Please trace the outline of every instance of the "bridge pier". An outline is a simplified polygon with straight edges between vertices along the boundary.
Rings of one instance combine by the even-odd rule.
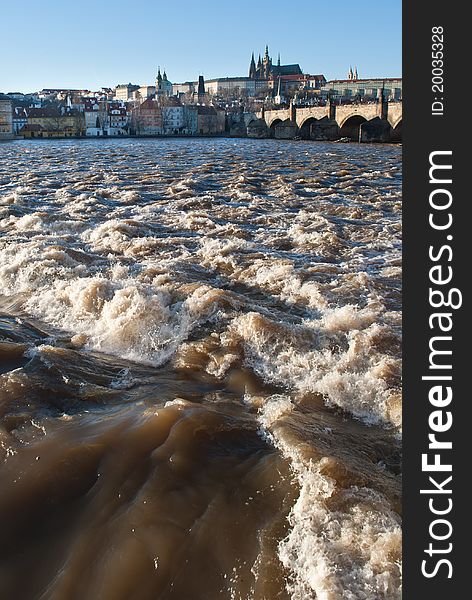
[[[328,113],[328,118],[333,121],[336,121],[336,108],[335,104],[333,104],[330,96],[329,95],[327,103]]]
[[[386,143],[391,141],[391,127],[388,121],[378,117],[368,121],[366,121],[360,125],[359,132],[359,142],[371,142]]]
[[[335,120],[331,120],[326,116],[319,119],[309,118],[304,123],[300,129],[300,135],[303,139],[307,139],[315,141],[332,141],[339,138],[339,128]]]
[[[293,139],[297,136],[298,132],[298,128],[297,124],[289,119],[287,119],[281,123],[277,124],[274,129],[274,137],[277,139]]]

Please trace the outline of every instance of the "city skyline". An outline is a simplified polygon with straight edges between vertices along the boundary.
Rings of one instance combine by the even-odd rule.
[[[207,79],[219,77],[247,75],[251,53],[262,54],[267,43],[274,59],[280,52],[282,63],[299,63],[305,73],[325,75],[327,79],[345,78],[350,65],[358,67],[360,78],[401,76],[401,2],[395,2],[387,6],[368,0],[352,4],[342,0],[336,4],[336,15],[326,3],[301,1],[293,7],[279,1],[257,6],[243,0],[230,11],[223,11],[221,4],[212,0],[203,5],[183,1],[178,6],[145,1],[131,11],[129,3],[121,1],[96,3],[84,0],[79,11],[65,12],[58,0],[50,0],[47,9],[29,0],[24,1],[21,8],[31,17],[22,23],[20,45],[17,30],[6,28],[2,36],[7,47],[13,48],[10,60],[0,65],[0,92],[30,92],[44,88],[98,89],[125,83],[152,84],[159,65],[173,83],[196,79],[201,74]],[[5,11],[16,10],[11,4]]]

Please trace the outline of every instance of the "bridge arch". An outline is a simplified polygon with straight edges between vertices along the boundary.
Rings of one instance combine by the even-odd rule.
[[[350,139],[354,141],[359,141],[360,135],[360,128],[363,123],[367,122],[367,119],[363,116],[359,114],[352,114],[344,119],[339,126],[340,128],[339,133],[340,137],[345,137]]]
[[[308,115],[310,116],[305,117],[305,118],[299,125],[300,130],[302,128],[307,124],[315,124],[318,120],[318,118]]]
[[[265,120],[268,127],[272,127],[272,125],[276,120],[279,121],[283,121],[282,116],[281,114],[277,114],[278,111],[272,111],[270,112],[265,114]]]
[[[302,139],[310,139],[313,135],[313,130],[318,122],[319,121],[315,117],[309,116],[303,120],[299,127]]]
[[[277,125],[283,122],[284,121],[280,118],[276,117],[270,121],[269,126],[271,130],[274,130]]]

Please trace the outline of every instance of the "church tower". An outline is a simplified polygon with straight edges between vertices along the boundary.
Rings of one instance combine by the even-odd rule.
[[[252,53],[252,54],[249,71],[249,77],[253,79],[257,78],[256,77],[256,66],[254,57],[254,53]]]
[[[270,75],[272,70],[272,61],[269,55],[269,52],[268,45],[266,45],[264,57],[262,63],[262,77],[267,79]]]
[[[197,98],[198,104],[204,105],[205,101],[205,90],[204,79],[203,75],[200,75],[199,78],[198,83]]]
[[[168,96],[172,95],[172,83],[168,79],[166,72],[164,71],[163,75],[161,74],[160,67],[158,67],[158,72],[156,78],[156,98],[164,96]]]

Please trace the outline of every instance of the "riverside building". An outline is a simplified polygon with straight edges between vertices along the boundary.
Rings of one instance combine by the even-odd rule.
[[[321,93],[325,95],[329,94],[332,98],[342,100],[351,100],[355,99],[362,100],[371,100],[383,97],[387,100],[402,100],[402,78],[374,78],[366,79],[350,78],[342,80],[332,80],[325,83],[321,88]]]
[[[11,139],[13,136],[12,109],[12,104],[11,99],[6,96],[0,94],[0,139]]]

